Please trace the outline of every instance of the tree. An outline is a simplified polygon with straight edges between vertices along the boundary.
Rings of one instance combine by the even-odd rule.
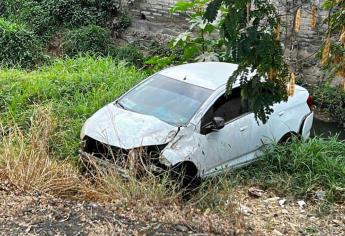
[[[206,45],[213,45],[205,40],[205,33],[213,34],[217,26],[220,38],[217,42],[217,55],[223,46],[227,47],[223,60],[239,64],[238,68],[229,79],[227,85],[227,92],[231,93],[231,86],[236,78],[240,78],[241,84],[242,97],[249,100],[250,106],[256,117],[265,123],[272,112],[271,106],[275,103],[285,100],[294,93],[295,76],[292,69],[287,65],[283,57],[283,52],[280,40],[280,18],[272,1],[264,0],[195,0],[191,2],[181,1],[176,4],[172,11],[192,11],[191,18],[191,23],[198,22],[192,27],[192,31],[196,24],[200,29],[197,37],[193,38],[190,32],[177,39],[174,44],[180,43],[185,48],[185,52],[191,52],[195,53],[207,51]],[[344,76],[345,61],[344,50],[345,39],[344,0],[326,0],[322,6],[330,12],[326,20],[329,25],[327,36],[322,51],[322,62],[324,69],[331,70],[330,77],[335,74]],[[293,19],[291,31],[299,31],[301,9],[298,5],[292,11]],[[314,4],[311,13],[311,23],[315,28],[317,9]],[[331,41],[331,36],[339,34],[339,42]],[[200,22],[201,14],[203,20]],[[289,81],[290,86],[286,87]]]
[[[225,7],[227,13],[224,15],[224,19],[221,26],[228,51],[233,62],[237,63],[239,67],[230,77],[227,84],[227,92],[231,93],[231,87],[236,78],[240,78],[241,84],[242,97],[248,99],[250,106],[256,117],[265,123],[268,117],[273,111],[271,107],[274,103],[287,99],[286,85],[289,78],[288,68],[283,59],[283,54],[282,47],[279,40],[279,28],[280,22],[278,14],[274,5],[266,0],[213,0],[209,4],[204,15],[204,20],[212,22],[216,19],[218,12],[221,7]],[[264,81],[261,79],[268,78]]]

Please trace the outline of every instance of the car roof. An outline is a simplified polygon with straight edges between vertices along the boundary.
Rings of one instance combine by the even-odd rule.
[[[218,62],[201,62],[199,63],[193,63],[185,64],[168,68],[159,72],[159,74],[166,76],[173,79],[180,80],[187,83],[214,90],[226,84],[229,78],[238,67],[238,65],[230,63]]]

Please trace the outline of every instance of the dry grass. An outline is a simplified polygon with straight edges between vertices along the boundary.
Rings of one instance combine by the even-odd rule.
[[[22,190],[31,191],[36,191],[62,197],[72,197],[79,193],[80,187],[83,183],[81,178],[78,174],[76,168],[66,161],[58,161],[50,156],[49,147],[49,143],[53,134],[54,126],[54,120],[51,115],[50,109],[36,109],[31,120],[32,123],[29,131],[25,133],[16,126],[11,127],[7,135],[4,135],[0,148],[0,168],[6,178],[14,185]]]
[[[144,200],[148,202],[160,202],[165,204],[177,201],[180,196],[173,186],[167,188],[167,179],[152,176],[148,176],[139,180],[135,176],[126,181],[114,172],[105,172],[100,169],[96,169],[96,173],[91,184],[91,181],[80,173],[79,169],[70,161],[71,157],[67,157],[66,160],[60,160],[53,156],[49,148],[54,139],[55,131],[55,122],[50,108],[37,107],[32,116],[29,130],[25,132],[17,126],[13,125],[8,133],[3,132],[3,138],[0,147],[0,167],[3,177],[18,188],[27,191],[36,191],[60,197],[80,200],[109,201],[120,199],[125,199],[128,201]]]

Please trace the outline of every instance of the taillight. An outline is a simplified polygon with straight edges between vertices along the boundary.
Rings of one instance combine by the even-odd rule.
[[[313,100],[312,96],[308,96],[307,103],[308,107],[309,105],[310,110],[312,110]]]

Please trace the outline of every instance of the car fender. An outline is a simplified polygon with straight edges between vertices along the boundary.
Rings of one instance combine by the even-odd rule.
[[[303,121],[303,123],[301,125],[300,133],[302,137],[306,139],[309,138],[310,135],[310,131],[312,127],[313,122],[314,114],[312,111],[311,113],[307,115]]]
[[[161,153],[160,162],[165,165],[169,167],[175,166],[176,164],[187,161],[192,162],[196,166],[199,171],[201,167],[200,161],[197,158],[201,146],[200,141],[197,134],[192,127],[185,127],[180,131]]]

